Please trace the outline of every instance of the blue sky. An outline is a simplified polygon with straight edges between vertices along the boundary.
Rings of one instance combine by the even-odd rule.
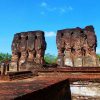
[[[100,11],[100,0],[0,0],[0,52],[2,52],[7,53],[5,52],[11,53],[11,45],[13,37],[14,34],[18,32],[27,31],[38,30],[42,30],[46,32],[46,34],[47,48],[46,53],[49,53],[55,55],[57,54],[56,43],[56,31],[60,29],[80,26],[80,27],[84,28],[87,25],[93,25],[95,28],[96,33],[98,41],[97,53],[100,53]]]

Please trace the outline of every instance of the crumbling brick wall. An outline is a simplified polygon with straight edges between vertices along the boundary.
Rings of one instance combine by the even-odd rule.
[[[44,55],[46,48],[46,43],[44,35],[44,32],[42,31],[30,31],[28,32],[23,32],[15,34],[14,37],[11,48],[12,48],[12,60],[11,65],[14,70],[18,70],[22,69],[19,67],[23,66],[21,65],[27,62],[36,64],[42,64],[46,63],[44,61]]]
[[[89,67],[89,66],[91,67],[95,66],[94,67],[98,66],[98,60],[96,56],[96,55],[97,39],[95,34],[94,27],[92,26],[87,26],[83,29],[79,28],[80,27],[70,29],[58,30],[56,38],[57,47],[58,51],[58,61],[57,61],[59,66],[65,66],[65,65],[73,67],[73,66],[76,67],[80,67],[84,66]]]

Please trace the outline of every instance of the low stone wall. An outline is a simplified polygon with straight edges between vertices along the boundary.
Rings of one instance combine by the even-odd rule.
[[[76,82],[72,82],[74,83],[70,85],[72,97],[72,100],[100,100],[100,82],[93,82],[83,81],[85,82],[81,81],[80,82],[78,81]]]

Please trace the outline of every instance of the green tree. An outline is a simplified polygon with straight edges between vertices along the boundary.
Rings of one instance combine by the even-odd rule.
[[[97,56],[99,59],[100,62],[100,54],[97,54]]]
[[[11,55],[7,53],[0,53],[0,62],[4,61],[11,60]]]
[[[56,64],[57,60],[57,56],[52,55],[48,53],[46,54],[45,54],[44,58],[46,63],[55,64]]]

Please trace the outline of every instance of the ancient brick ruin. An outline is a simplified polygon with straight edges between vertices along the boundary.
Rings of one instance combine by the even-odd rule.
[[[97,67],[99,66],[99,62],[97,57],[96,56],[97,39],[95,33],[93,26],[87,26],[83,29],[79,28],[80,27],[70,29],[58,30],[56,38],[56,40],[58,51],[58,57],[57,64],[45,64],[44,58],[44,54],[46,49],[46,43],[43,31],[31,31],[18,33],[14,35],[14,38],[12,44],[12,58],[11,62],[7,61],[7,63],[2,63],[1,66],[1,75],[4,74],[6,75],[8,71],[31,71],[38,70],[44,67],[48,67],[46,68],[52,67],[66,67],[64,66],[77,67]],[[76,69],[72,69],[70,70],[74,70]],[[80,70],[84,71],[81,69],[80,69]],[[58,66],[57,65],[58,63]]]
[[[84,99],[91,100],[100,100],[100,92],[99,94],[100,89],[98,88],[100,85],[100,69],[97,57],[96,58],[96,53],[97,39],[94,30],[93,26],[87,26],[83,29],[79,28],[80,27],[69,29],[60,30],[57,32],[57,36],[56,40],[58,51],[58,62],[57,60],[58,65],[56,64],[48,64],[50,63],[45,64],[44,57],[44,55],[46,47],[46,43],[43,31],[35,31],[23,32],[15,34],[14,37],[12,44],[12,60],[6,61],[0,63],[0,86],[1,84],[0,91],[1,89],[0,96],[0,100],[6,100],[4,99],[11,100],[11,99],[18,100],[24,100],[29,99],[40,100],[86,100]],[[90,91],[86,91],[86,92],[84,96],[80,89],[81,86],[83,91],[85,87],[87,88],[92,90]],[[91,94],[95,92],[97,94],[93,96],[89,95],[86,94],[86,93]],[[74,90],[79,89],[78,94],[76,94],[77,92],[71,90],[74,88]],[[6,83],[3,82],[6,81]],[[95,85],[95,90],[94,88]]]
[[[57,47],[58,51],[58,65],[63,67],[63,66],[67,65],[65,66],[78,67],[83,67],[81,66],[90,67],[94,67],[98,66],[98,60],[96,56],[96,54],[97,40],[93,26],[87,26],[83,29],[79,28],[80,27],[70,29],[58,30],[56,38]]]
[[[24,64],[31,63],[31,65],[41,64],[39,65],[41,65],[45,63],[44,60],[44,55],[46,47],[46,40],[45,42],[44,32],[42,31],[31,31],[27,32],[23,32],[15,34],[14,37],[12,44],[12,59],[11,64],[12,70],[17,70],[15,71],[28,69],[28,66],[26,69],[25,65],[24,65],[24,69],[22,65]]]

